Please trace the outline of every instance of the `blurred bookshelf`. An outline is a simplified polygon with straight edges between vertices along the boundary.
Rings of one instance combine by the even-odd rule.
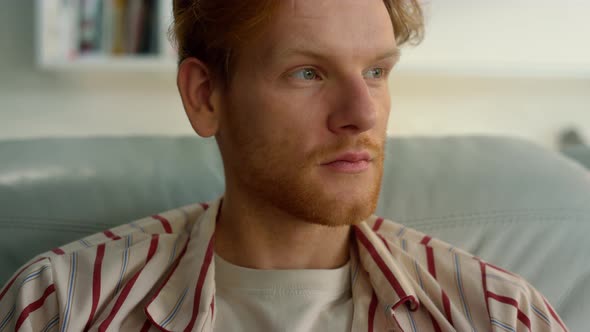
[[[176,67],[176,53],[168,39],[168,29],[172,20],[172,0],[35,0],[36,12],[36,60],[39,67],[45,70],[72,71],[173,71]]]
[[[590,31],[590,25],[585,15],[590,6],[586,3],[576,10],[556,4],[552,6],[527,6],[515,7],[489,2],[485,8],[465,0],[453,0],[453,7],[443,2],[432,2],[432,18],[427,25],[428,30],[424,42],[417,48],[404,48],[401,62],[396,68],[397,73],[408,75],[427,75],[494,77],[561,78],[590,79],[590,48],[587,43],[579,43]],[[168,39],[168,29],[172,21],[172,0],[35,0],[36,12],[36,57],[38,65],[41,69],[63,71],[121,71],[173,72],[176,68],[176,53]],[[507,11],[511,14],[503,29],[519,32],[516,37],[508,38],[495,32],[492,24],[486,24],[491,17],[502,17]],[[548,27],[544,17],[569,17],[567,21],[563,19]],[[552,37],[555,41],[568,37],[556,47],[547,47],[547,41]],[[521,17],[526,17],[532,28],[522,29]],[[559,15],[552,13],[559,10]]]

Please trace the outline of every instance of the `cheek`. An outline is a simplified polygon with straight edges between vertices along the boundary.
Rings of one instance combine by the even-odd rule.
[[[316,96],[301,91],[283,92],[278,91],[272,94],[268,93],[254,96],[249,103],[249,108],[254,109],[255,114],[251,116],[257,120],[256,127],[261,131],[265,132],[264,136],[272,137],[277,144],[290,144],[295,143],[303,150],[311,148],[315,139],[314,137],[320,134],[325,123],[321,116],[326,108],[321,99]]]
[[[377,124],[380,129],[386,128],[391,110],[391,97],[388,89],[384,89],[374,94],[375,102],[378,108],[378,115],[377,113],[378,120]]]
[[[269,94],[262,94],[253,89],[249,89],[249,94],[237,94],[232,96],[230,105],[228,105],[226,121],[227,125],[226,136],[230,137],[231,145],[244,158],[254,155],[261,156],[267,153],[275,156],[290,152],[294,154],[293,150],[304,135],[305,129],[300,116],[296,116],[297,111],[294,107]]]

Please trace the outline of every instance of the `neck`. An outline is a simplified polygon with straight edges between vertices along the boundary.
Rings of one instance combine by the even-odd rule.
[[[333,269],[345,265],[349,258],[349,246],[350,226],[330,227],[314,224],[304,220],[298,219],[284,212],[250,198],[244,198],[236,195],[232,195],[228,192],[224,197],[220,217],[216,226],[215,237],[215,252],[230,263],[248,268],[259,269]]]

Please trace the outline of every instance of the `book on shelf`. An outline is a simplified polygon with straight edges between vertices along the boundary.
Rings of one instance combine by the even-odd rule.
[[[77,56],[78,49],[74,42],[78,37],[78,28],[76,23],[78,12],[78,0],[47,0],[39,2],[39,18],[41,27],[40,32],[40,39],[41,53],[44,59],[71,59]]]
[[[168,38],[169,34],[169,28],[173,22],[173,5],[171,0],[159,0],[157,12],[160,14],[159,21],[160,23],[158,27],[159,29],[158,35],[160,39],[159,43],[160,51],[162,55],[168,58],[176,58],[177,52],[173,45],[170,42]]]
[[[37,0],[39,6],[41,25],[39,30],[41,41],[41,53],[44,60],[68,61],[87,55],[123,56],[128,55],[150,55],[168,57],[174,57],[174,52],[166,38],[168,26],[171,22],[171,0]]]
[[[79,50],[83,53],[92,51],[101,48],[101,27],[102,27],[100,19],[102,16],[102,8],[101,1],[97,0],[80,0],[79,21]]]

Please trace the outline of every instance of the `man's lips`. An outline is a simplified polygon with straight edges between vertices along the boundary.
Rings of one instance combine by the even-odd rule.
[[[365,151],[359,152],[347,152],[330,159],[329,161],[321,164],[323,166],[328,167],[333,170],[338,172],[349,173],[358,173],[368,169],[372,159],[371,155]]]
[[[360,151],[362,152],[347,152],[330,159],[328,162],[324,163],[325,164],[342,161],[347,162],[372,161],[371,160],[371,156],[368,152],[364,151]]]

